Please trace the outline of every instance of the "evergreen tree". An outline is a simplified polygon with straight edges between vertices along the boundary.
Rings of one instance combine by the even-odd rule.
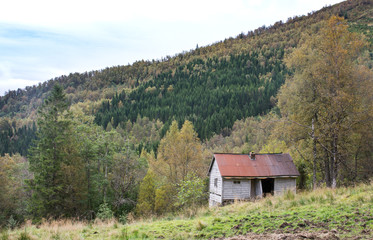
[[[30,214],[36,218],[47,217],[53,217],[74,215],[78,213],[80,201],[84,192],[82,185],[84,174],[84,170],[81,159],[78,156],[77,151],[72,132],[70,115],[68,110],[69,106],[61,86],[55,85],[50,95],[38,111],[38,138],[35,142],[35,147],[32,148],[29,158],[30,162],[30,170],[34,173],[34,178],[29,181],[29,185],[33,192],[30,204]]]

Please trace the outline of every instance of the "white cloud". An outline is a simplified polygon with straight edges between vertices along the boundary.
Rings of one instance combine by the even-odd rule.
[[[19,79],[11,78],[7,80],[7,82],[1,81],[0,82],[0,96],[4,96],[3,95],[10,90],[16,90],[19,88],[24,88],[25,86],[29,86],[36,85],[40,82],[43,82],[41,81],[36,81],[28,79]]]

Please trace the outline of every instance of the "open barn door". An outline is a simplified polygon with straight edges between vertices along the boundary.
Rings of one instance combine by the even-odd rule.
[[[274,195],[274,178],[269,178],[265,179],[260,180],[262,181],[262,185],[263,195],[264,197],[270,194]]]

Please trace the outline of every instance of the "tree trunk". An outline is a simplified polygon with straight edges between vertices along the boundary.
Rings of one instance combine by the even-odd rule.
[[[330,157],[327,150],[325,150],[324,164],[325,170],[325,179],[326,185],[327,187],[331,187],[331,177],[330,172],[331,174],[330,170],[331,172],[330,163]]]
[[[103,187],[103,197],[104,202],[106,202],[107,188],[108,172],[108,146],[106,146],[106,150],[104,160],[104,173],[105,183]]]
[[[91,190],[91,185],[90,168],[90,163],[89,159],[86,159],[87,168],[86,166],[87,174],[87,184],[88,200],[88,204],[87,208],[89,212],[89,218],[90,220],[94,218],[93,217],[91,213],[92,207]]]
[[[108,170],[107,161],[107,157],[106,155],[105,164],[105,179],[107,183],[108,177]],[[107,185],[105,182],[104,189],[104,202],[106,202],[107,189]]]
[[[333,139],[333,146],[332,167],[332,187],[333,189],[336,188],[337,184],[337,178],[338,174],[337,173],[338,170],[337,165],[338,167],[337,160],[337,155],[338,151],[337,146],[337,141],[338,137],[335,135]]]
[[[356,180],[358,176],[358,165],[359,151],[360,153],[362,139],[360,137],[359,145],[355,153],[354,160],[355,165],[354,168],[354,174],[353,178],[356,182]]]
[[[317,153],[316,143],[315,134],[315,128],[314,123],[315,119],[313,117],[312,120],[312,130],[311,135],[313,142],[313,182],[313,189],[316,189],[316,169]]]

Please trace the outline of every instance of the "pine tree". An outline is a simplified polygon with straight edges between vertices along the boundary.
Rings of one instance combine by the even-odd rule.
[[[35,142],[35,146],[31,150],[29,158],[30,162],[30,170],[34,173],[34,178],[29,181],[29,185],[33,192],[30,204],[30,213],[37,219],[43,217],[54,217],[74,215],[79,208],[79,204],[81,196],[84,192],[81,188],[84,172],[81,159],[79,159],[74,142],[70,116],[68,109],[69,106],[61,85],[55,85],[50,95],[38,111],[38,138]]]

